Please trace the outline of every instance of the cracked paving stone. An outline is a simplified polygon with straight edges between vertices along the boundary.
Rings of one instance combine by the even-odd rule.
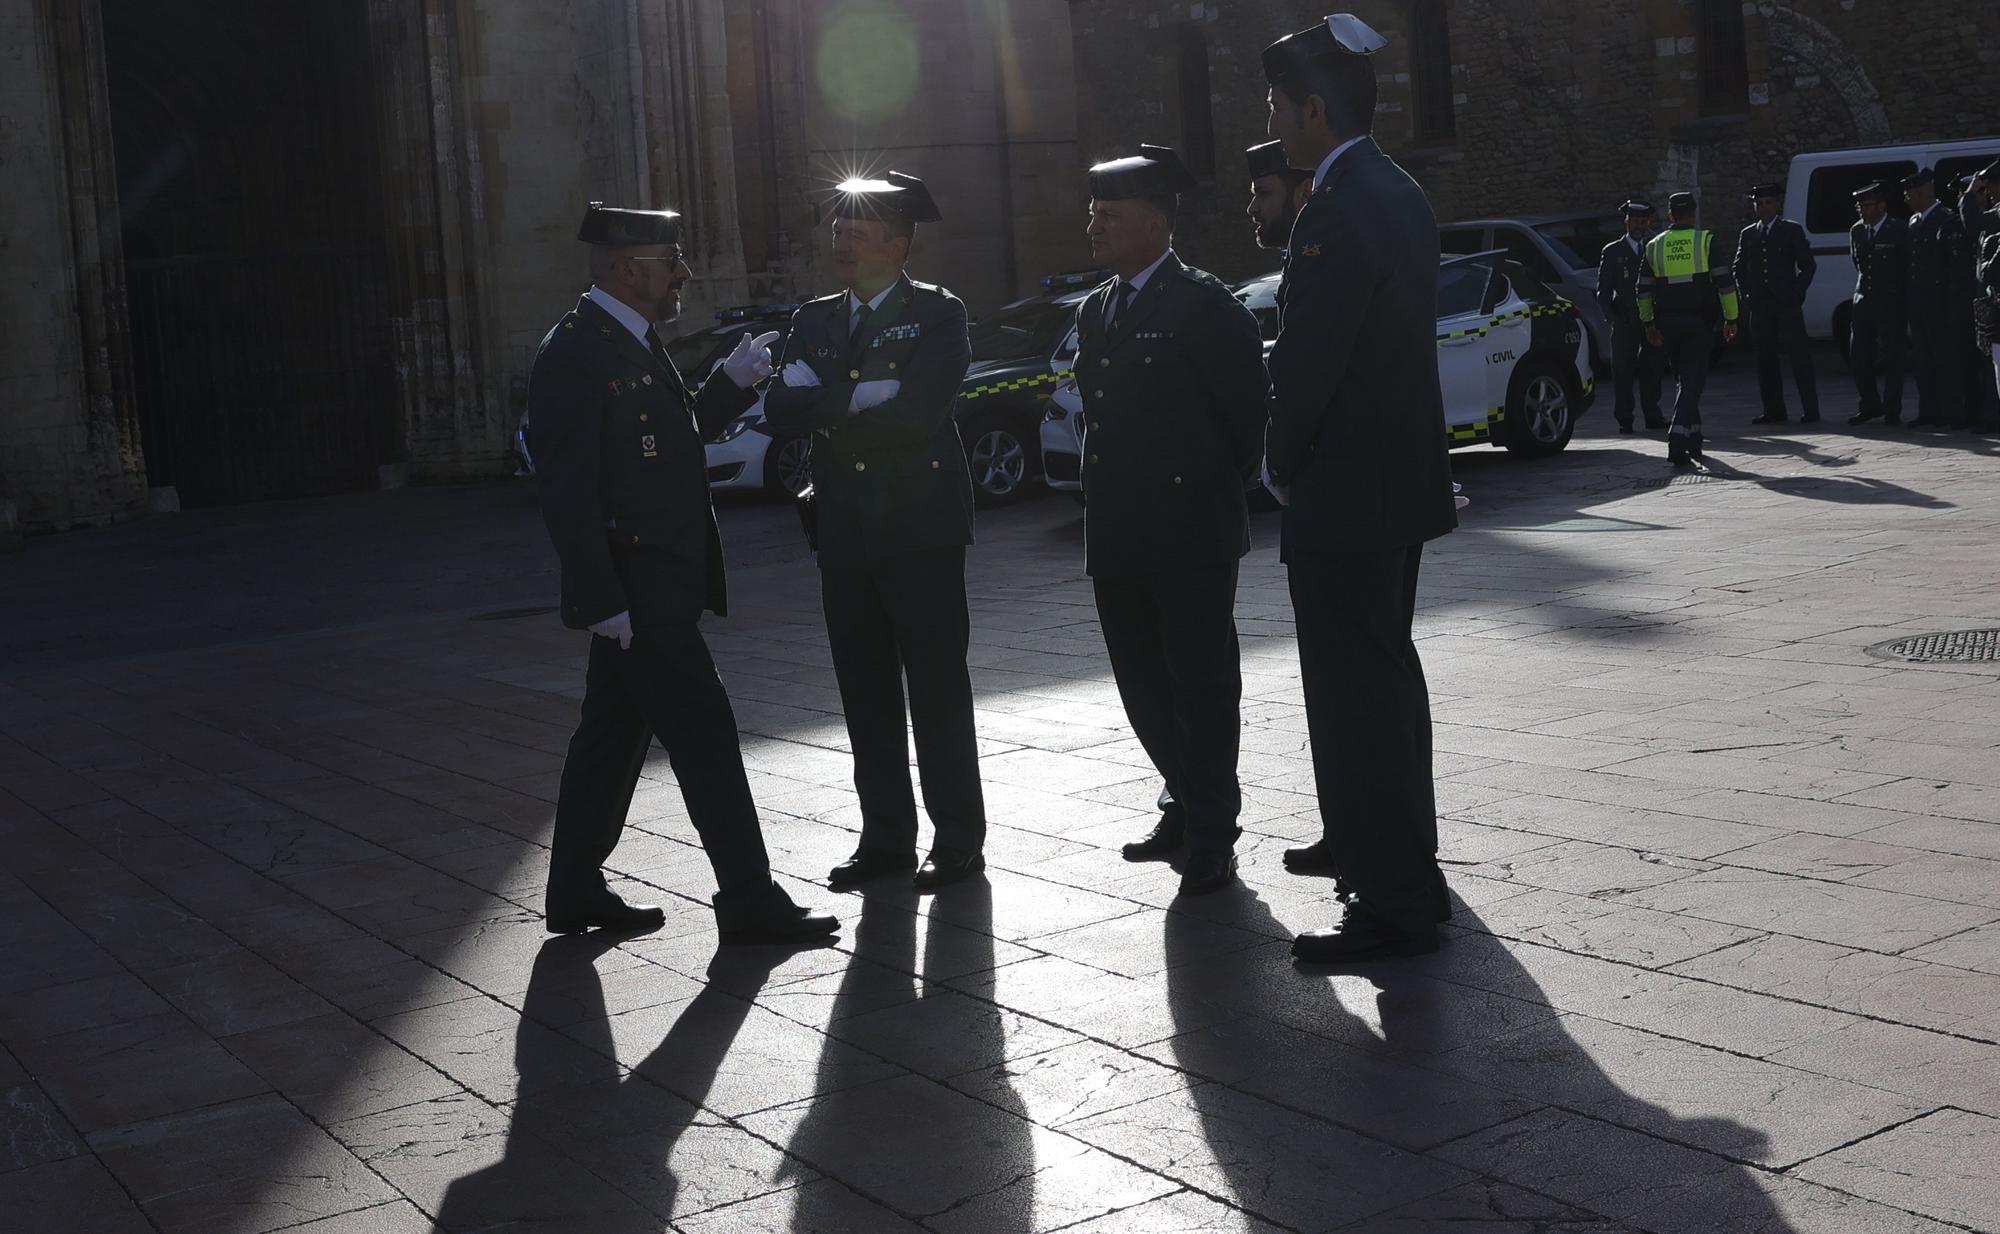
[[[85,1155],[0,1173],[0,1213],[6,1213],[11,1228],[34,1234],[154,1234],[155,1228],[97,1158]]]
[[[1454,1234],[1636,1234],[1635,1228],[1492,1179],[1479,1179],[1370,1218],[1349,1229],[1377,1234],[1436,1234],[1446,1230]]]
[[[319,1122],[328,1123],[459,1093],[459,1085],[375,1030],[342,1013],[334,1012],[308,1020],[275,1026],[222,1039],[223,1047],[281,1094]]]
[[[1054,1128],[1170,1092],[1182,1090],[1191,1082],[1184,1074],[1140,1056],[1097,1042],[1083,1041],[1010,1063],[984,1067],[953,1077],[949,1085],[977,1099],[1022,1116],[1039,1125]]]
[[[75,1156],[83,1152],[84,1148],[76,1133],[38,1085],[23,1082],[0,1091],[0,1150],[0,1172],[22,1169]]]
[[[2000,1024],[2000,975],[1778,935],[1771,935],[1675,965],[1670,971],[1792,1000],[1937,1030],[1976,1036],[1994,1036],[1993,1025]]]
[[[781,1230],[799,1234],[923,1234],[923,1228],[864,1198],[833,1179],[821,1179],[677,1220],[674,1227],[683,1234],[767,1234]]]
[[[1192,1191],[1184,1190],[1068,1228],[1062,1234],[1280,1234],[1279,1229],[1242,1211]]]
[[[831,1035],[918,1074],[942,1080],[971,1071],[1008,1063],[1081,1041],[1077,1034],[955,990],[933,987],[913,1002],[843,1020],[831,1027]]]
[[[1797,1177],[1893,1207],[1976,1229],[1992,1229],[1995,1214],[2000,1214],[2000,1173],[1993,1165],[2000,1157],[2000,1120],[1958,1110],[1942,1110],[1805,1163],[1792,1171]]]
[[[405,1199],[391,1203],[320,1219],[287,1229],[283,1234],[436,1234],[437,1227],[429,1218]]]

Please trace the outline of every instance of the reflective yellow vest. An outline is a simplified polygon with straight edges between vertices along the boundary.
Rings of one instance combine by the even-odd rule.
[[[1653,237],[1646,245],[1644,256],[1646,271],[1640,282],[1637,307],[1642,321],[1651,323],[1657,311],[1707,313],[1712,295],[1719,298],[1725,320],[1735,321],[1740,311],[1733,281],[1727,266],[1715,271],[1710,265],[1712,232],[1693,228],[1671,228]]]

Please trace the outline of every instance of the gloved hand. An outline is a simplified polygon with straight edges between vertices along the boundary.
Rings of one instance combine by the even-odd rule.
[[[629,650],[633,640],[633,631],[629,610],[587,627],[593,636],[617,639],[622,650]]]
[[[855,388],[848,409],[850,413],[855,413],[875,406],[895,396],[900,390],[900,380],[872,380],[858,383]]]
[[[735,349],[721,364],[722,370],[737,387],[746,389],[772,374],[773,366],[769,346],[780,336],[773,330],[753,337],[746,332],[740,339]]]
[[[814,387],[821,384],[818,374],[806,360],[800,359],[787,364],[781,375],[782,384],[790,388],[801,388]]]
[[[1465,509],[1470,504],[1470,499],[1462,495],[1463,487],[1460,483],[1453,482],[1451,486],[1454,497],[1455,509]]]
[[[1266,458],[1261,467],[1261,480],[1264,486],[1282,506],[1289,506],[1289,485],[1280,485],[1274,481]]]

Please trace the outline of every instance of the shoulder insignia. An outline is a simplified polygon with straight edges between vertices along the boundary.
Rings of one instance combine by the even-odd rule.
[[[1304,257],[1317,257],[1322,255],[1323,251],[1322,246],[1318,244],[1310,244],[1302,247],[1299,252],[1299,256]]]

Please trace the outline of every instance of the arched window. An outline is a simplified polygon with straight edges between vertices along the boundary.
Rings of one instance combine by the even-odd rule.
[[[1455,102],[1448,20],[1444,0],[1412,0],[1410,11],[1410,73],[1412,104],[1413,139],[1420,145],[1450,144],[1456,141]]]
[[[1702,115],[1726,115],[1745,111],[1748,106],[1748,71],[1745,27],[1742,0],[1696,0],[1697,50],[1700,85],[1700,102]]]

